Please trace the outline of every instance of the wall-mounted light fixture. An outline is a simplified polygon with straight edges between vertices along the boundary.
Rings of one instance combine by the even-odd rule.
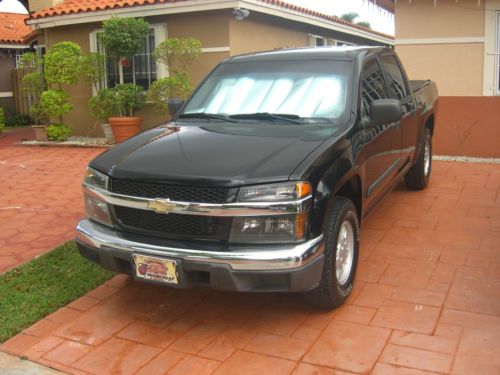
[[[246,9],[238,8],[234,8],[232,13],[236,21],[241,21],[248,17],[250,13],[250,11]]]

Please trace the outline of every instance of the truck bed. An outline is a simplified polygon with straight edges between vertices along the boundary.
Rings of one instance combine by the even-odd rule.
[[[416,98],[419,106],[422,107],[422,113],[424,114],[432,109],[436,104],[438,97],[438,91],[435,82],[428,80],[409,80],[410,87]]]

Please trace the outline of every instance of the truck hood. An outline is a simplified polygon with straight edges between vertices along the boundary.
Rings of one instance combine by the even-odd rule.
[[[217,124],[213,123],[187,123],[182,122],[163,125],[142,133],[100,155],[91,162],[92,167],[116,178],[156,182],[210,184],[216,183],[221,186],[227,186],[287,180],[294,169],[315,149],[325,140],[339,130],[334,126],[252,123]]]

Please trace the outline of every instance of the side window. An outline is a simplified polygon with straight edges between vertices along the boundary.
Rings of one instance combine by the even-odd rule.
[[[387,99],[388,97],[386,93],[384,80],[382,72],[380,67],[376,59],[371,59],[365,63],[363,70],[362,77],[362,91],[361,95],[362,103],[362,110],[367,114],[371,103],[373,100],[382,99]]]
[[[391,96],[397,99],[402,100],[408,96],[407,88],[406,87],[404,78],[398,63],[397,62],[395,57],[391,55],[387,55],[380,57],[389,82],[390,88],[392,92]]]

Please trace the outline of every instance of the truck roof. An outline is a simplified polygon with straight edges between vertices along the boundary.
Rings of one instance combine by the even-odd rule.
[[[330,59],[353,60],[359,55],[375,54],[385,50],[392,51],[390,48],[377,46],[348,46],[336,47],[331,46],[327,47],[310,47],[283,49],[261,52],[244,54],[228,58],[223,62],[225,63],[259,61],[307,59]]]

